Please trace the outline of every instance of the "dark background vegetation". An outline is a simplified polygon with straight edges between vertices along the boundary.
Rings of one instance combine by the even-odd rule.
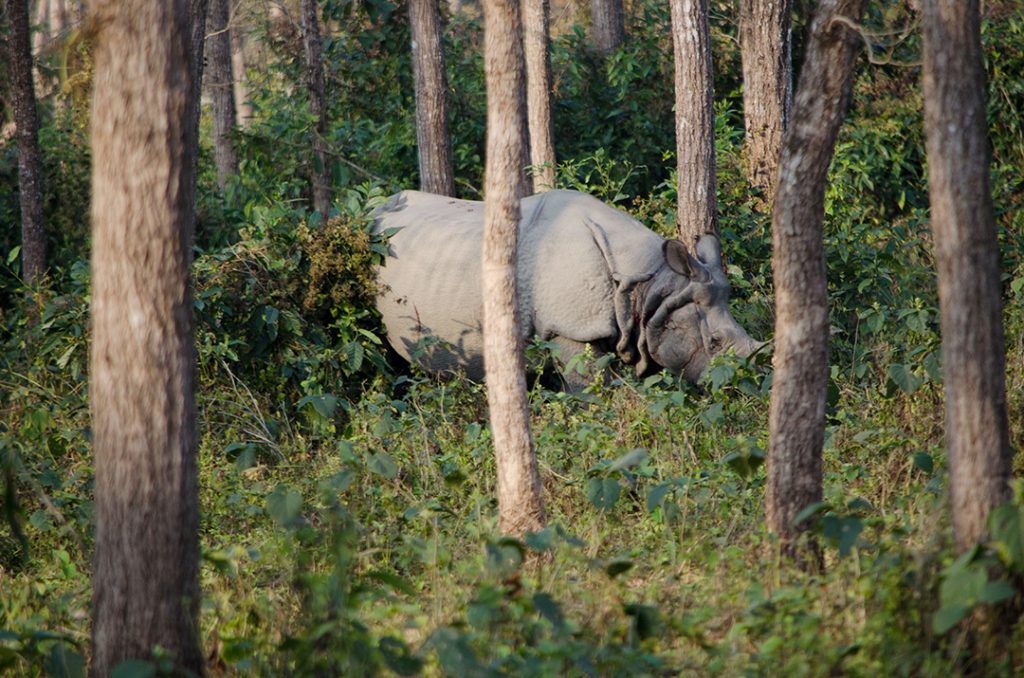
[[[311,118],[302,88],[299,35],[255,21],[260,60],[249,68],[254,119],[236,135],[241,171],[223,193],[217,190],[210,148],[201,152],[194,284],[201,434],[203,637],[212,673],[336,674],[384,671],[487,675],[721,674],[726,675],[925,674],[1022,670],[1024,656],[971,654],[949,622],[1014,591],[1012,583],[988,580],[986,563],[1024,572],[1020,512],[1005,512],[988,550],[954,562],[948,535],[937,302],[931,253],[915,14],[902,2],[874,2],[865,28],[874,59],[860,59],[853,103],[837,148],[827,195],[825,232],[833,333],[824,492],[817,532],[828,545],[826,573],[809,577],[774,559],[762,516],[769,368],[726,358],[716,363],[699,389],[664,375],[595,386],[581,398],[534,388],[532,416],[552,526],[520,543],[496,538],[489,436],[481,387],[398,370],[388,362],[372,301],[374,265],[385,246],[369,233],[368,210],[392,192],[417,185],[409,37],[403,9],[385,0],[355,3],[324,2],[325,56],[336,215],[323,223],[308,213]],[[59,77],[60,92],[42,103],[46,219],[50,234],[49,284],[27,300],[18,275],[17,151],[9,138],[0,145],[0,252],[12,253],[0,265],[0,460],[6,481],[0,541],[0,672],[77,675],[87,645],[92,502],[87,383],[89,267],[88,39],[75,37],[42,68]],[[559,183],[617,204],[667,236],[674,230],[672,63],[667,4],[641,0],[630,6],[627,43],[604,60],[590,51],[580,12],[563,14],[552,46]],[[1004,287],[1011,445],[1024,448],[1024,19],[1017,2],[985,2],[984,39],[994,194]],[[734,3],[711,2],[720,218],[737,319],[756,337],[768,339],[773,329],[769,223],[744,181],[740,63]],[[469,14],[448,18],[445,40],[457,192],[477,200],[482,182],[485,108],[481,24]],[[794,63],[798,69],[809,6],[797,2]]]

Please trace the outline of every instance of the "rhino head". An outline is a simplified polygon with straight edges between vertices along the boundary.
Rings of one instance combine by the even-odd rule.
[[[617,351],[622,358],[635,366],[639,377],[664,368],[696,384],[713,356],[731,349],[739,356],[747,357],[764,345],[750,337],[731,315],[728,309],[730,285],[722,265],[719,241],[714,235],[704,235],[698,242],[695,257],[690,254],[683,243],[677,240],[667,240],[662,247],[665,262],[655,273],[640,280],[628,281],[619,287],[620,294],[629,298],[615,305],[621,332]]]

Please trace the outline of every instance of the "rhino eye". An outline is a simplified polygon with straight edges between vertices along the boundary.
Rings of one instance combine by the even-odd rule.
[[[721,339],[717,337],[712,337],[709,343],[709,348],[711,352],[717,351],[721,347],[722,343]]]

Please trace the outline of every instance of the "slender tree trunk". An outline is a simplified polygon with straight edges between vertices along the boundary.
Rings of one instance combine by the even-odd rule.
[[[448,123],[447,88],[442,49],[440,19],[437,0],[409,0],[409,16],[412,39],[412,57],[415,82],[416,110],[416,126],[421,190],[441,195],[455,196],[452,154]]]
[[[232,65],[231,33],[229,25],[229,0],[209,0],[209,19],[211,35],[207,39],[208,44],[209,76],[208,81],[213,103],[213,131],[215,158],[218,185],[223,191],[230,178],[238,174],[238,160],[232,142],[232,136],[236,126],[234,92],[234,81]]]
[[[487,160],[485,182],[485,232],[482,257],[484,340],[484,357],[489,409],[496,456],[500,531],[516,535],[543,527],[545,519],[542,492],[531,434],[518,306],[516,253],[521,198],[526,194],[526,133],[524,63],[519,2],[515,0],[484,0],[485,34],[485,65],[487,96]]]
[[[253,115],[252,106],[249,102],[249,92],[245,61],[245,36],[239,25],[233,25],[231,33],[232,43],[232,58],[234,81],[234,99],[236,107],[236,123],[245,128]]]
[[[783,554],[800,560],[806,567],[820,562],[820,554],[814,546],[802,553],[797,539],[810,522],[793,523],[799,511],[822,499],[821,460],[828,371],[828,310],[823,240],[824,196],[828,169],[851,92],[853,64],[861,43],[858,35],[846,22],[860,22],[867,0],[821,0],[812,22],[807,49],[797,92],[792,123],[785,133],[780,164],[779,182],[772,215],[773,269],[776,291],[776,315],[774,373],[770,402],[767,507],[768,528],[778,535]]]
[[[92,176],[92,306],[93,340],[90,371],[90,394],[95,471],[96,541],[93,586],[93,675],[105,676],[124,659],[149,659],[157,644],[174,655],[177,669],[203,673],[203,657],[198,640],[199,558],[192,310],[188,279],[191,260],[195,138],[191,123],[193,88],[188,2],[184,0],[96,0],[92,9],[98,31],[94,53],[95,88],[91,120]]]
[[[989,511],[1011,498],[1012,455],[1009,440],[1005,378],[1005,350],[1001,308],[1000,265],[989,179],[989,156],[978,0],[924,0],[923,5],[923,85],[930,202],[941,317],[943,367],[946,404],[946,438],[954,536],[961,551],[984,539]]]
[[[791,0],[740,0],[739,20],[743,81],[744,114],[746,133],[745,150],[748,182],[760,191],[764,204],[768,204],[774,194],[783,135],[788,123],[792,96],[791,41]]]
[[[317,0],[301,0],[301,21],[306,64],[306,81],[312,113],[316,118],[316,124],[313,133],[313,142],[314,166],[312,176],[314,207],[325,220],[329,214],[332,201],[331,196],[331,176],[325,136],[327,125],[324,75],[322,57],[322,43],[319,25],[319,6]]]
[[[39,124],[33,79],[28,6],[27,0],[6,0],[6,11],[10,27],[8,60],[10,64],[12,93],[18,152],[19,177],[19,196],[22,225],[22,276],[26,286],[33,287],[41,283],[46,267],[46,235],[44,222],[42,185],[43,177],[38,135]]]
[[[530,164],[534,166],[533,183],[534,192],[542,192],[555,187],[555,165],[556,159],[553,139],[551,97],[551,69],[549,43],[549,0],[523,0],[524,47],[527,77],[527,100],[530,149]]]
[[[618,48],[624,40],[625,31],[624,27],[623,4],[622,0],[591,0],[592,26],[592,40],[596,51],[602,54],[606,54]]]
[[[671,0],[672,28],[674,48],[675,73],[676,135],[678,182],[677,203],[677,225],[680,238],[691,252],[695,252],[697,242],[703,234],[718,235],[714,135],[713,80],[707,7],[707,0]]]

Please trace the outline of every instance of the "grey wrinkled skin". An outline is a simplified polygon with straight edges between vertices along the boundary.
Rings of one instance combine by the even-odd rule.
[[[518,286],[523,339],[535,336],[558,344],[563,364],[590,345],[596,354],[613,351],[641,376],[665,368],[696,383],[714,355],[732,348],[739,355],[748,356],[762,344],[750,338],[728,312],[729,283],[722,266],[718,239],[705,235],[698,244],[696,258],[687,253],[682,242],[662,238],[625,213],[580,192],[555,190],[523,199],[519,239]],[[375,212],[375,232],[393,232],[385,265],[378,270],[382,290],[377,299],[391,345],[399,354],[433,372],[464,371],[471,380],[483,380],[481,253],[484,224],[484,203],[404,190]]]

